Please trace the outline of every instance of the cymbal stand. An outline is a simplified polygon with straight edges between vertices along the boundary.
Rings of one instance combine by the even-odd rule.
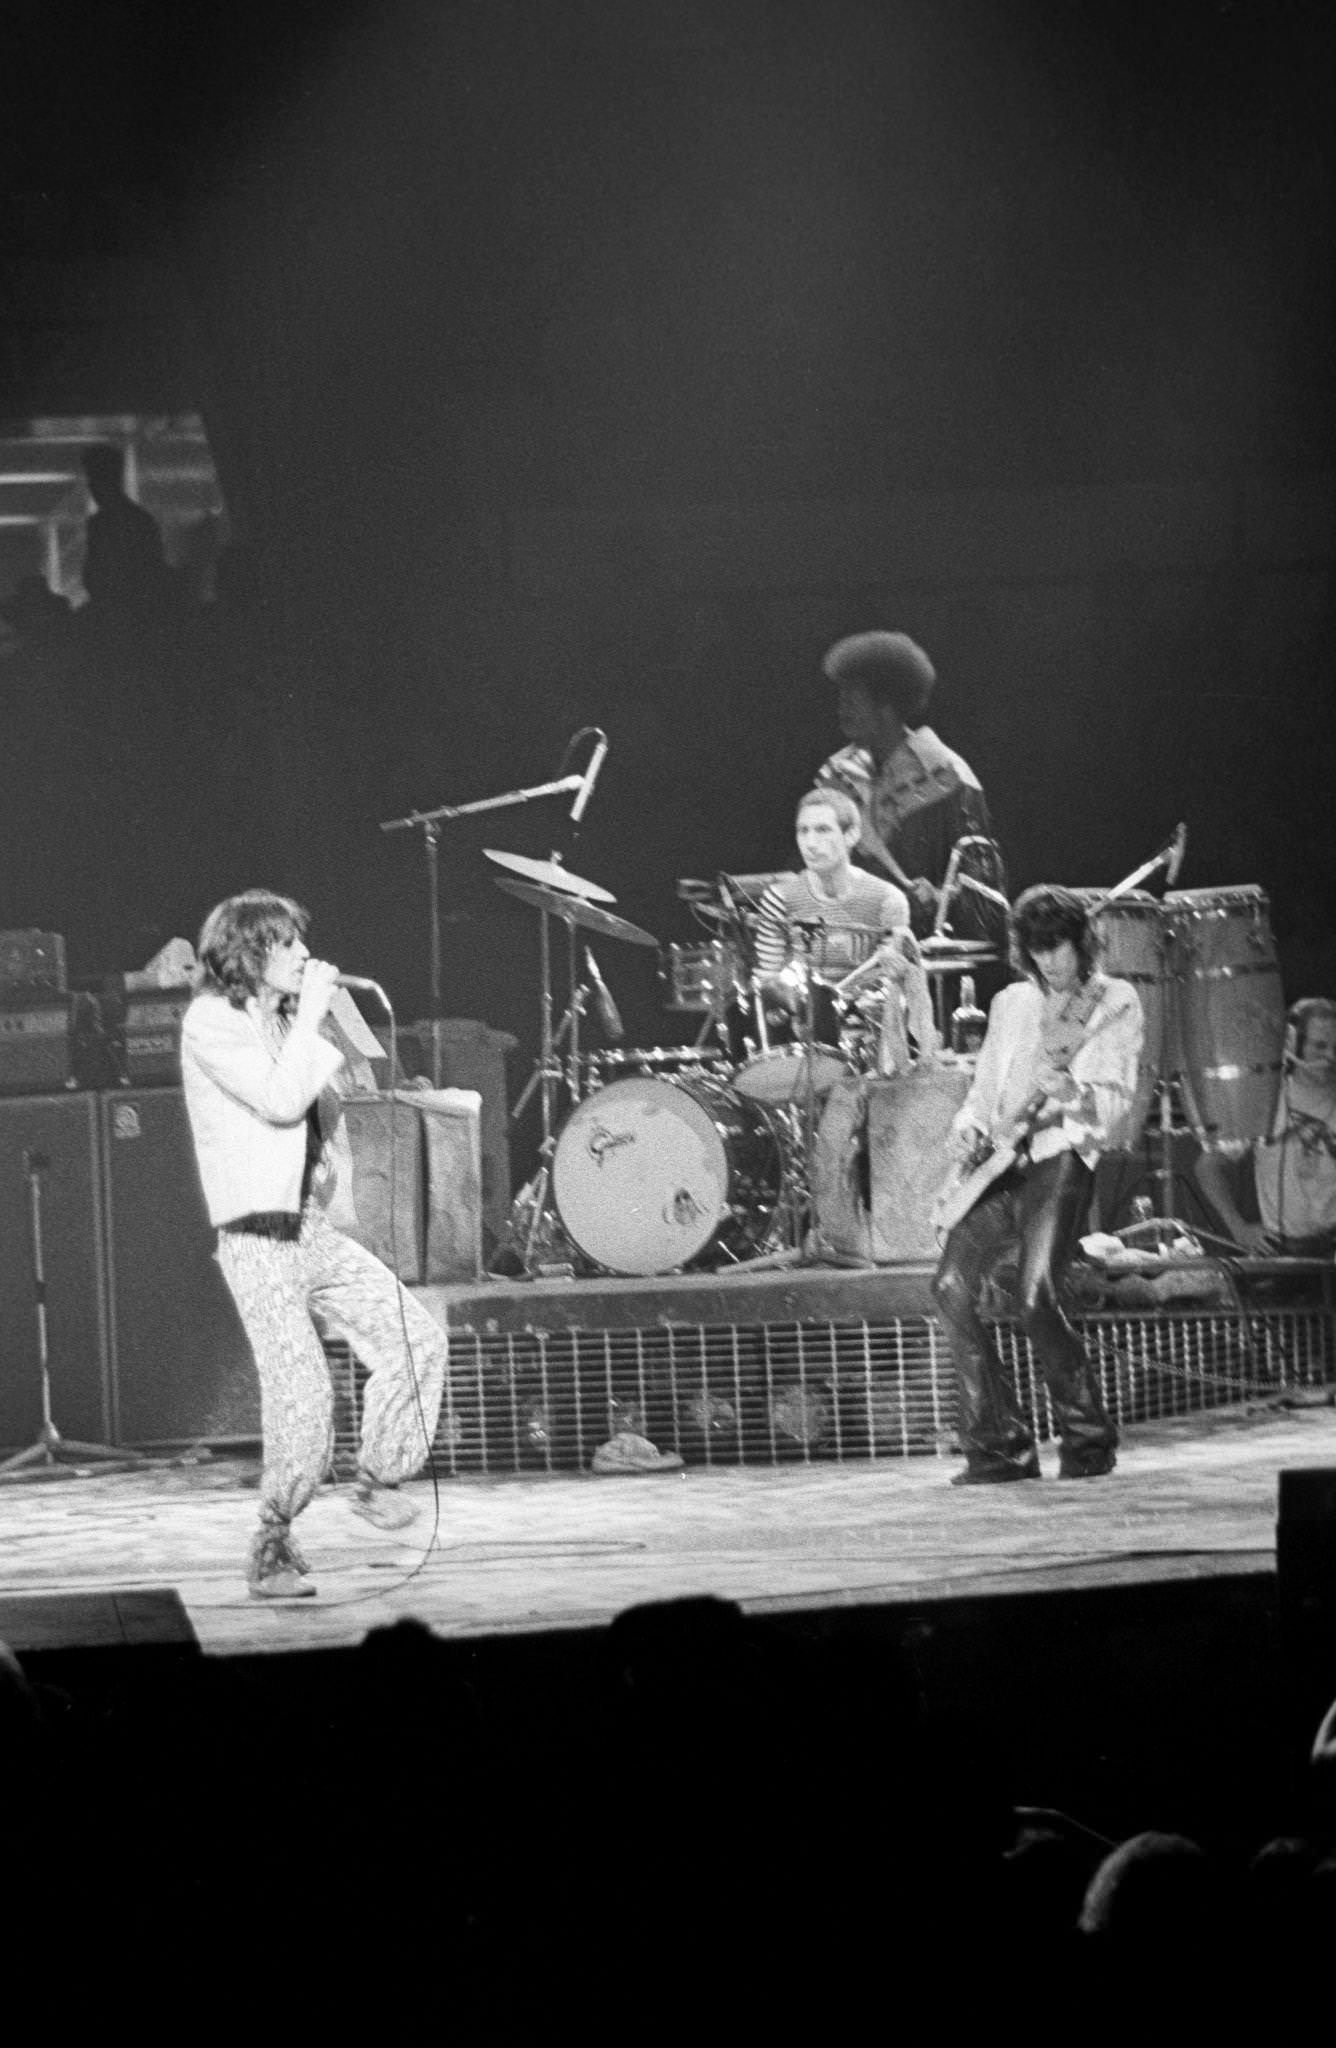
[[[797,1014],[799,1050],[803,1077],[800,1112],[795,1116],[795,1100],[781,1106],[793,1145],[781,1209],[785,1212],[789,1244],[742,1262],[748,1270],[826,1264],[817,1241],[813,1197],[813,1168],[816,1128],[815,1046],[816,1042],[816,986],[812,960],[816,932],[798,927],[797,934],[806,954],[803,996]],[[759,988],[756,993],[757,1014],[764,1031],[764,1006]]]
[[[41,1414],[41,1430],[33,1445],[0,1463],[0,1481],[27,1481],[92,1476],[79,1468],[98,1466],[99,1470],[139,1468],[155,1462],[140,1453],[105,1445],[69,1441],[62,1437],[53,1419],[42,1215],[42,1175],[51,1162],[44,1153],[28,1150],[23,1153],[23,1170],[28,1181],[30,1241],[35,1298]]]

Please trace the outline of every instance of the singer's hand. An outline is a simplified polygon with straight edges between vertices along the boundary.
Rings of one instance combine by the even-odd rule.
[[[338,969],[331,963],[310,957],[305,963],[296,1011],[296,1020],[314,1029],[322,1022],[328,1012],[338,976]]]

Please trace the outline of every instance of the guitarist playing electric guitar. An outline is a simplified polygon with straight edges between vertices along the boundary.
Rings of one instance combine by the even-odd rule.
[[[1114,1470],[1117,1435],[1082,1344],[1060,1305],[1059,1283],[1088,1215],[1096,1159],[1121,1141],[1135,1092],[1144,1024],[1139,997],[1130,983],[1099,972],[1093,928],[1083,901],[1069,890],[1044,885],[1022,893],[1009,917],[1013,960],[1024,976],[995,996],[973,1083],[953,1128],[962,1174],[939,1204],[938,1221],[946,1240],[933,1291],[949,1339],[957,1386],[957,1428],[967,1462],[952,1484],[992,1483],[1041,1477],[1033,1431],[978,1308],[983,1287],[994,1265],[1008,1252],[1017,1258],[1020,1319],[1046,1383],[1060,1440],[1059,1478],[1094,1478]]]

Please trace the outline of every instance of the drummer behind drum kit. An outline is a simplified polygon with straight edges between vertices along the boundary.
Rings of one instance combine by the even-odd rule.
[[[794,1010],[774,1008],[759,989],[754,945],[762,896],[777,874],[721,874],[715,883],[684,879],[677,892],[710,935],[702,943],[669,945],[660,960],[669,1011],[701,1018],[694,1044],[582,1050],[580,1031],[592,1001],[607,1039],[622,1038],[621,1019],[589,945],[583,946],[587,980],[577,972],[576,933],[655,949],[656,938],[608,909],[615,897],[561,864],[488,849],[487,858],[509,871],[496,886],[541,912],[540,1056],[514,1116],[541,1090],[542,1130],[539,1171],[514,1204],[513,1245],[525,1273],[574,1273],[577,1260],[602,1273],[640,1276],[790,1261],[801,1256],[815,1229],[817,1105],[849,1093],[835,1085],[875,1072],[887,979],[874,962],[836,979],[823,971],[821,926],[807,930]],[[1111,891],[1078,890],[1092,913],[1105,970],[1134,984],[1142,1002],[1146,1034],[1125,1148],[1138,1150],[1154,1119],[1161,1143],[1161,1208],[1169,1214],[1171,1128],[1185,1124],[1205,1149],[1238,1153],[1272,1131],[1281,1088],[1285,1011],[1267,896],[1254,885],[1148,894],[1132,886],[1160,865],[1176,880],[1184,827],[1171,847]],[[946,977],[997,960],[985,944],[958,941],[940,930],[921,943],[939,1022],[944,1027]],[[559,1023],[553,1023],[551,924],[566,927],[570,999]],[[870,955],[884,934],[859,932]]]
[[[796,976],[793,1010],[763,1000],[756,976],[754,942],[761,896],[778,874],[720,875],[717,884],[684,880],[678,892],[713,935],[705,944],[669,946],[661,975],[669,987],[668,1009],[702,1018],[694,1044],[583,1050],[579,1040],[592,999],[606,1037],[621,1038],[621,1022],[589,946],[585,947],[586,982],[577,974],[576,931],[654,948],[655,937],[607,910],[611,893],[552,862],[487,849],[486,857],[511,871],[496,886],[542,912],[539,1060],[512,1113],[517,1118],[541,1089],[542,1129],[539,1170],[514,1205],[513,1250],[526,1273],[572,1273],[577,1256],[602,1273],[644,1275],[797,1259],[815,1222],[812,1192],[817,1109],[838,1081],[875,1071],[889,975],[873,961],[836,979],[825,972],[823,926],[803,933],[807,959]],[[929,976],[976,966],[989,949],[940,937],[924,944]],[[553,1023],[551,920],[566,926],[570,999],[560,1022]],[[852,934],[870,954],[885,934],[861,927]]]

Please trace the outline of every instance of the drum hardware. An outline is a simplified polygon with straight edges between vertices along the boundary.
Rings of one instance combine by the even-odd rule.
[[[539,785],[520,788],[462,805],[444,805],[381,822],[380,829],[387,832],[414,829],[421,829],[428,881],[430,988],[430,1013],[433,1019],[443,1015],[442,970],[440,928],[438,853],[441,821],[514,806],[553,794],[575,792],[570,819],[578,825],[599,767],[607,751],[606,736],[598,734],[599,742],[583,775],[561,773],[556,779]]]
[[[540,1051],[533,1073],[511,1116],[518,1116],[538,1088],[542,1114],[538,1172],[518,1198],[514,1210],[525,1240],[518,1254],[526,1275],[541,1271],[574,1272],[555,1239],[561,1220],[552,1213],[552,1172],[557,1141],[557,1090],[564,1084],[572,1112],[581,1104],[585,1067],[580,1044],[582,1022],[592,990],[576,973],[576,927],[652,947],[658,943],[651,935],[581,896],[523,878],[495,877],[497,887],[540,911]],[[571,994],[559,1025],[554,1027],[550,920],[565,924],[567,939],[567,985]],[[563,1042],[568,1047],[564,1062],[557,1054]]]
[[[592,902],[608,904],[616,901],[615,895],[600,886],[571,873],[555,854],[551,860],[540,860],[494,849],[482,849],[486,858],[525,879]]]
[[[792,1152],[790,1171],[776,1215],[787,1241],[746,1261],[749,1268],[827,1264],[819,1241],[813,1199],[812,1167],[815,1155],[818,1092],[824,1095],[853,1066],[845,1054],[821,1044],[817,1037],[818,990],[828,999],[831,1012],[836,1008],[832,986],[818,981],[812,960],[817,940],[827,929],[821,920],[796,920],[792,927],[804,952],[796,1047],[766,1050],[733,1078],[737,1091],[774,1104],[787,1118]],[[781,1094],[767,1092],[778,1072],[777,1061],[786,1065]],[[818,1074],[818,1053],[826,1064]]]
[[[573,930],[575,926],[634,944],[656,948],[659,942],[650,933],[582,898],[546,886],[508,877],[496,878],[496,887],[529,903]]]

